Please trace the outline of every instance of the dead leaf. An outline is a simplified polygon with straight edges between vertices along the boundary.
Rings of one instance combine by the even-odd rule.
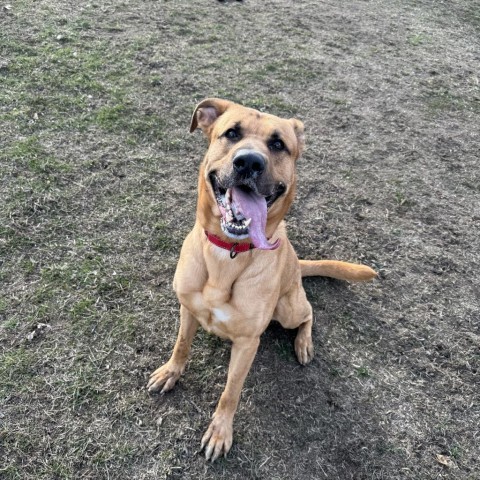
[[[436,458],[437,462],[445,466],[450,468],[453,466],[453,462],[450,457],[444,455],[438,454],[437,453]]]

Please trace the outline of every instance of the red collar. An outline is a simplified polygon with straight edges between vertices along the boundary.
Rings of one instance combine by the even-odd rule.
[[[237,254],[248,251],[255,248],[254,244],[248,243],[235,243],[225,242],[215,235],[210,233],[205,230],[206,235],[208,240],[215,245],[223,249],[230,251],[230,258],[235,258]]]

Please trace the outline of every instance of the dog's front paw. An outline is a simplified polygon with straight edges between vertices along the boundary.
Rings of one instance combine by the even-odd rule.
[[[164,393],[172,389],[179,378],[183,372],[182,368],[177,366],[170,362],[167,362],[166,364],[160,367],[151,374],[147,387],[149,392],[157,392],[163,384],[163,387],[160,393]]]
[[[204,435],[201,442],[201,451],[205,446],[205,456],[206,460],[211,460],[213,463],[222,453],[225,457],[232,445],[233,437],[233,433],[232,420],[225,419],[225,417],[219,416],[215,416],[210,425],[207,431]]]

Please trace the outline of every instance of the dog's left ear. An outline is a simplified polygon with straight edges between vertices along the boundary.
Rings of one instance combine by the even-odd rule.
[[[195,109],[191,120],[190,133],[192,133],[197,127],[201,128],[205,135],[209,136],[211,126],[214,124],[218,117],[224,113],[228,107],[232,105],[232,102],[216,98],[208,98],[199,103]]]
[[[299,120],[293,118],[289,120],[292,124],[297,138],[298,152],[298,156],[300,156],[304,149],[305,144],[304,127],[304,123]]]

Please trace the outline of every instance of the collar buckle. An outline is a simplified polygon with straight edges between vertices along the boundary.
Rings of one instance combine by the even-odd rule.
[[[230,249],[230,258],[233,259],[238,255],[238,251],[236,251],[236,246],[237,248],[238,243],[233,243]]]

